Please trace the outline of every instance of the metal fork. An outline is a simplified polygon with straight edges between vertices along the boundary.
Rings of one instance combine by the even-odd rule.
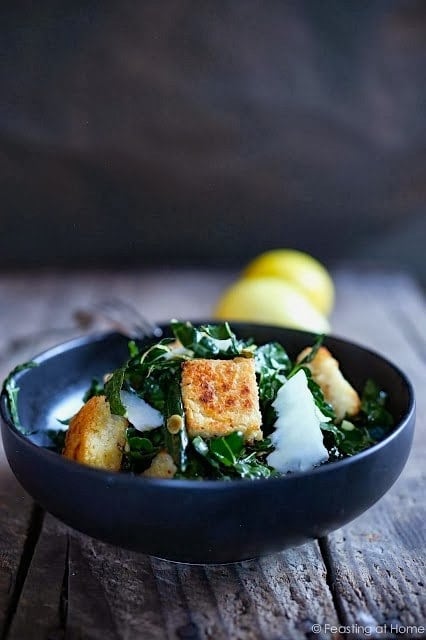
[[[100,321],[106,321],[110,326],[115,328],[128,337],[139,339],[147,337],[159,337],[163,334],[161,328],[151,322],[131,304],[120,299],[116,298],[106,300],[97,302],[90,307],[85,309],[76,310],[73,315],[75,320],[80,327],[86,329]]]
[[[130,338],[139,339],[150,337],[158,337],[162,336],[162,329],[145,318],[133,305],[120,299],[113,298],[108,300],[97,302],[87,308],[75,310],[72,317],[75,324],[63,327],[50,326],[30,334],[21,335],[14,338],[0,351],[0,365],[14,358],[22,360],[32,356],[37,349],[41,350],[49,347],[55,339],[68,339],[75,336],[78,330],[87,331],[101,324],[110,328],[114,328]]]

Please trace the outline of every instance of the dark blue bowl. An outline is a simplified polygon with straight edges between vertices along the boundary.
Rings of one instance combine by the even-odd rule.
[[[38,366],[15,374],[19,388],[18,409],[23,428],[34,435],[24,435],[13,425],[5,393],[0,399],[3,441],[9,463],[19,482],[41,506],[69,525],[91,536],[122,547],[171,560],[192,563],[227,563],[264,555],[322,536],[352,520],[374,504],[395,482],[405,465],[411,446],[415,420],[415,402],[411,384],[400,370],[382,357],[366,349],[337,338],[327,337],[325,343],[339,361],[346,377],[360,390],[369,376],[389,393],[389,408],[394,417],[396,426],[384,440],[355,456],[327,464],[308,472],[296,473],[275,479],[219,481],[159,480],[97,470],[66,459],[44,447],[46,430],[57,427],[57,417],[72,416],[93,376],[98,377],[120,365],[127,356],[127,339],[116,332],[73,340],[51,349],[35,358]],[[233,327],[241,337],[253,337],[258,344],[273,340],[282,343],[293,358],[303,347],[313,343],[313,335],[300,331],[260,325],[233,323]]]

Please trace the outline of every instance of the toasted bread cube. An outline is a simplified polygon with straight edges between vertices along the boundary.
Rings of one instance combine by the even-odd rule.
[[[320,387],[323,393],[325,400],[333,407],[337,419],[341,420],[346,416],[354,416],[360,411],[361,403],[358,393],[343,376],[339,367],[339,363],[332,355],[328,349],[324,347],[320,347],[317,353],[311,362],[305,365],[310,369],[313,379]],[[307,347],[297,357],[298,363],[311,352],[311,348]]]
[[[126,430],[128,423],[126,418],[111,414],[109,403],[104,396],[94,396],[86,403],[72,419],[67,433],[63,455],[68,458],[87,465],[112,471],[120,471],[122,457],[126,439]]]
[[[176,474],[177,468],[170,454],[165,451],[161,451],[152,459],[150,467],[141,474],[146,477],[157,478],[171,478]]]
[[[242,431],[245,441],[261,440],[263,436],[261,429],[261,417],[255,371],[254,359],[238,357],[231,360],[197,359],[187,361],[183,363],[181,384],[182,396],[185,413],[188,435],[192,438],[199,435],[206,438],[224,436],[236,431]]]

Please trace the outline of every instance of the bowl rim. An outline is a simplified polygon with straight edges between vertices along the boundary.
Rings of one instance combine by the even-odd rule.
[[[11,416],[6,392],[3,382],[0,397],[0,416],[6,428],[27,447],[31,449],[51,464],[61,467],[63,465],[71,472],[87,475],[99,480],[103,479],[107,485],[119,485],[138,484],[167,489],[171,487],[183,490],[199,489],[203,491],[214,488],[222,491],[229,487],[252,487],[254,482],[256,487],[261,487],[271,482],[287,483],[294,480],[318,476],[345,468],[369,457],[389,445],[415,419],[416,403],[413,385],[408,377],[397,365],[375,350],[334,334],[325,334],[325,340],[330,339],[361,350],[381,360],[399,376],[406,386],[409,399],[407,410],[393,430],[380,441],[364,450],[353,455],[321,465],[305,471],[297,471],[271,478],[259,478],[252,480],[241,478],[229,480],[206,480],[149,478],[121,472],[112,472],[82,464],[64,457],[56,452],[32,442],[26,433],[22,432],[14,423]],[[67,351],[105,340],[114,336],[128,338],[117,331],[102,331],[78,336],[52,346],[34,356],[31,361],[40,364]],[[264,330],[282,330],[303,335],[311,339],[319,335],[312,332],[281,326],[230,320],[230,324],[249,327],[258,327]],[[16,382],[30,370],[24,369],[14,373],[9,373],[5,380],[10,376]],[[196,325],[212,323],[211,319],[190,321]],[[162,328],[168,328],[168,322],[158,325]]]

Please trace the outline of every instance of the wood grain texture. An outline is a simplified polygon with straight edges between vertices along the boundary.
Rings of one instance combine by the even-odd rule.
[[[32,503],[13,479],[4,461],[0,460],[0,626],[9,625],[8,639],[94,639],[118,640],[143,639],[201,640],[310,638],[312,624],[422,624],[425,618],[424,516],[424,473],[426,400],[421,392],[424,382],[425,308],[421,292],[407,275],[350,271],[336,273],[337,303],[333,318],[334,333],[371,347],[395,361],[409,375],[418,394],[418,420],[412,456],[399,480],[383,499],[361,517],[324,540],[265,558],[229,566],[206,567],[175,564],[114,548],[69,529],[47,515],[40,533],[32,515]],[[48,345],[82,331],[73,320],[73,311],[115,296],[130,300],[152,320],[166,320],[172,316],[200,318],[210,315],[213,301],[236,274],[182,271],[167,271],[160,273],[44,273],[24,278],[18,274],[0,277],[0,370],[3,376],[10,367]]]
[[[43,533],[38,539],[21,595],[18,608],[12,622],[8,636],[8,640],[62,640],[64,635],[63,622],[64,613],[63,590],[63,583],[67,568],[67,550],[68,542],[66,529],[61,525],[50,515],[46,515],[43,525]]]
[[[416,429],[412,452],[406,467],[392,489],[372,508],[355,521],[330,535],[323,549],[331,571],[337,605],[343,622],[347,624],[410,625],[421,624],[426,618],[426,567],[425,563],[426,531],[426,507],[424,497],[426,441],[426,398],[423,391],[425,377],[424,352],[426,341],[426,310],[422,293],[408,276],[392,275],[367,276],[342,273],[337,279],[339,298],[335,314],[335,327],[339,334],[360,341],[383,354],[400,366],[409,376],[416,392],[417,406]]]
[[[26,492],[21,488],[9,469],[4,455],[2,443],[0,443],[0,638],[4,636],[13,622],[18,603],[38,536],[42,515]],[[13,366],[30,358],[41,346],[40,338],[34,335],[45,326],[49,313],[51,288],[49,283],[40,282],[37,287],[38,293],[28,296],[29,288],[26,278],[15,278],[5,281],[0,278],[0,380],[2,380]]]
[[[16,605],[20,587],[19,583],[21,575],[27,569],[23,565],[22,559],[26,540],[30,527],[32,502],[30,498],[18,484],[3,462],[0,466],[0,637],[10,623]]]
[[[154,321],[169,321],[172,317],[199,318],[211,316],[214,306],[225,285],[230,283],[236,274],[224,271],[165,270],[152,272],[115,272],[110,271],[90,272],[49,272],[3,275],[0,279],[0,357],[4,357],[5,344],[9,347],[7,354],[10,361],[13,357],[10,344],[17,348],[27,347],[36,349],[41,338],[50,343],[58,342],[69,334],[81,332],[73,317],[75,310],[90,308],[95,302],[117,298],[131,302],[138,310]]]
[[[68,594],[67,638],[131,638],[185,640],[226,640],[230,638],[252,640],[285,637],[305,639],[306,624],[319,618],[337,623],[332,597],[326,583],[326,570],[317,544],[313,543],[263,559],[261,563],[251,561],[232,565],[208,567],[181,565],[122,550],[74,533],[71,536]]]

